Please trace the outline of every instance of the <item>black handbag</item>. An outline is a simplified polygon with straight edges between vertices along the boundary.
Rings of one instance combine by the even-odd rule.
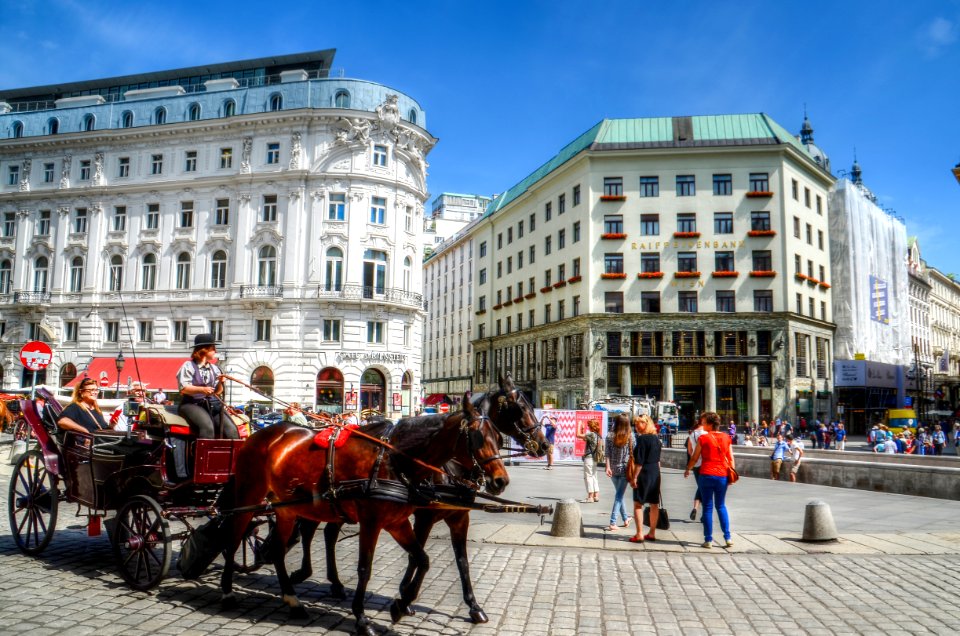
[[[670,522],[667,510],[662,505],[662,495],[659,510],[659,515],[656,528],[659,530],[669,530],[670,526]],[[643,517],[643,525],[650,527],[649,526],[650,508],[648,506],[644,508]]]

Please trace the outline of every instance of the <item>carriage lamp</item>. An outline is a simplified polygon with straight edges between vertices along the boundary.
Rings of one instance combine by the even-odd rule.
[[[125,361],[123,355],[121,350],[115,360],[115,365],[117,373],[117,380],[116,393],[119,397],[120,376],[123,369],[125,365]]]

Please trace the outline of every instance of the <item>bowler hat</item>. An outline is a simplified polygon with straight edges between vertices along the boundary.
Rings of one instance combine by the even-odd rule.
[[[209,333],[201,333],[195,337],[193,349],[195,350],[200,347],[215,346],[218,344],[215,339],[213,334]]]

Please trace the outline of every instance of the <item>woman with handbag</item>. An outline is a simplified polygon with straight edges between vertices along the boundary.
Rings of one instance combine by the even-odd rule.
[[[622,527],[628,527],[632,519],[626,512],[623,499],[627,485],[629,461],[633,448],[629,416],[624,413],[619,413],[613,419],[613,425],[605,437],[606,475],[611,478],[615,489],[613,506],[610,515],[610,521],[607,531],[616,531],[618,527],[615,522],[618,511],[622,520]]]
[[[629,469],[630,483],[634,490],[634,517],[636,521],[636,534],[628,540],[633,543],[640,543],[646,540],[656,541],[656,531],[660,512],[661,490],[660,458],[661,444],[656,432],[656,426],[649,416],[642,415],[634,419],[637,436]],[[643,508],[645,504],[649,505],[649,533],[643,536]]]
[[[603,442],[600,437],[600,423],[596,421],[592,420],[588,422],[586,432],[577,432],[576,437],[585,440],[586,444],[583,459],[584,480],[587,492],[587,497],[582,503],[599,502],[599,482],[596,473],[596,469],[597,465],[596,456],[599,445]]]
[[[713,509],[717,510],[726,547],[733,547],[728,511],[724,502],[728,485],[737,478],[729,435],[718,432],[721,426],[721,420],[718,414],[711,412],[701,414],[701,422],[708,432],[700,437],[684,473],[685,479],[689,476],[695,462],[701,459],[699,485],[703,501],[702,521],[704,528],[704,542],[701,547],[713,548]]]

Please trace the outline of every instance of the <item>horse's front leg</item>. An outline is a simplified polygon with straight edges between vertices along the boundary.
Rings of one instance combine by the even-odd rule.
[[[366,590],[371,574],[374,554],[381,528],[377,523],[368,522],[360,525],[359,540],[358,583],[352,603],[352,610],[356,619],[357,627],[356,632],[365,636],[377,636],[377,632],[373,627],[372,622],[364,613],[364,602]]]
[[[488,618],[484,611],[479,605],[474,595],[469,568],[469,563],[466,550],[469,527],[469,511],[456,511],[447,514],[444,519],[450,530],[452,544],[461,582],[464,602],[469,606],[471,619],[475,623],[488,623]]]
[[[413,568],[414,574],[406,584],[401,583],[400,592],[400,598],[394,600],[390,607],[391,618],[395,623],[405,616],[414,615],[410,606],[417,597],[425,575],[429,568],[429,557],[419,542],[408,519],[404,519],[399,523],[388,529],[391,535],[408,554],[408,571]]]
[[[299,569],[290,574],[290,581],[294,586],[308,579],[312,574],[312,562],[310,550],[315,533],[319,523],[315,521],[301,518],[297,522],[299,528],[300,540],[302,551],[301,565]]]
[[[340,531],[343,525],[342,523],[334,522],[328,522],[325,526],[323,531],[325,548],[326,574],[327,578],[330,583],[330,592],[333,597],[339,600],[346,599],[346,594],[345,587],[339,578],[336,557],[336,549]]]

